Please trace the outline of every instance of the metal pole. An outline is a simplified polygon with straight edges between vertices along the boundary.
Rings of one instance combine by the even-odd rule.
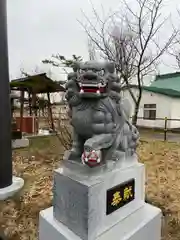
[[[165,117],[165,121],[164,132],[164,141],[168,140],[167,139],[167,117]]]
[[[10,95],[9,72],[8,61],[8,52],[7,29],[7,15],[6,0],[0,0],[0,187],[1,189],[10,186],[12,183],[12,159],[11,136],[11,116]]]

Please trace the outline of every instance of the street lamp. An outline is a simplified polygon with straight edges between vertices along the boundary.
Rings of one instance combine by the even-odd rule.
[[[11,138],[11,120],[10,99],[10,90],[9,77],[8,56],[8,52],[7,29],[7,17],[6,4],[6,0],[0,0],[0,77],[0,132],[0,188],[4,188],[10,186],[12,183],[12,161]]]
[[[16,192],[23,186],[24,182],[22,179],[13,177],[12,174],[12,155],[11,124],[11,115],[10,92],[9,76],[8,57],[8,52],[7,29],[7,17],[6,0],[0,0],[0,200],[6,199],[11,196]]]

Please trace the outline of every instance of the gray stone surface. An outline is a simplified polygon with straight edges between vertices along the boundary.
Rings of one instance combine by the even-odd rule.
[[[54,210],[54,217],[65,225],[82,239],[85,240],[90,240],[94,239],[99,235],[106,231],[118,222],[127,217],[142,206],[144,203],[144,165],[139,163],[134,164],[130,166],[123,167],[116,162],[112,162],[112,164],[106,165],[99,168],[90,169],[87,165],[87,168],[81,164],[75,163],[68,161],[64,161],[62,166],[59,169],[55,170],[54,185],[54,198],[53,202]],[[118,210],[107,216],[106,213],[106,196],[107,190],[132,178],[135,178],[135,199],[131,202]]]
[[[140,208],[129,216],[129,217],[124,219],[120,221],[115,225],[113,226],[107,231],[92,240],[161,240],[161,210],[148,204],[146,204]],[[40,212],[39,240],[84,240],[78,236],[70,230],[63,224],[59,222],[54,218],[53,213],[53,207]]]

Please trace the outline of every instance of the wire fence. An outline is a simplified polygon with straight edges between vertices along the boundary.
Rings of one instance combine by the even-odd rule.
[[[147,119],[142,117],[138,117],[137,120],[137,126],[139,130],[141,135],[157,139],[161,139],[165,141],[168,140],[179,140],[180,142],[180,118],[175,119],[167,118],[167,117],[151,119]],[[32,117],[34,122],[33,124],[34,126],[31,132],[31,134],[36,135],[42,133],[54,131],[62,135],[64,134],[68,135],[68,140],[71,133],[71,128],[67,111],[67,108],[62,107],[60,110],[56,111],[56,108],[52,113],[52,120],[51,118],[48,112],[48,111],[43,112],[39,112],[38,116],[34,117],[33,115]],[[13,116],[17,118],[20,117],[20,113],[18,110]],[[28,113],[24,112],[24,118],[29,117],[30,117]]]
[[[152,121],[153,120],[149,120],[142,118],[138,118],[138,124],[137,126],[142,136],[149,137],[156,139],[160,139],[166,141],[171,140],[180,141],[180,119],[171,119],[166,117],[164,118],[157,118]],[[71,128],[70,125],[69,119],[66,114],[59,114],[58,116],[57,112],[53,117],[54,126],[57,132],[61,132],[66,131]],[[49,129],[50,125],[50,123],[47,118],[41,117],[39,119],[39,128],[42,129]]]
[[[142,135],[148,135],[155,138],[156,139],[161,139],[165,141],[167,140],[171,140],[180,141],[180,118],[175,119],[167,118],[168,117],[151,119],[146,119],[142,117],[138,117],[137,124],[137,126],[139,130]]]

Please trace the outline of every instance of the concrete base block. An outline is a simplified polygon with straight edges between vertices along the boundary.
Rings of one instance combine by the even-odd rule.
[[[89,240],[94,239],[99,235],[106,231],[117,223],[130,215],[144,205],[144,164],[137,163],[132,166],[127,167],[117,166],[115,162],[111,166],[94,169],[85,168],[85,166],[81,164],[77,165],[68,161],[64,161],[60,169],[55,170],[54,183],[54,196],[53,203],[54,217],[65,225],[81,238],[84,240]],[[135,196],[133,200],[124,206],[109,214],[107,209],[107,203],[109,198],[108,191],[118,185],[128,181],[133,178],[135,182]],[[112,205],[112,203],[108,205]]]
[[[12,140],[12,149],[23,148],[30,146],[29,145],[29,139],[25,138],[20,139]]]
[[[110,239],[117,240],[161,240],[161,210],[153,206],[148,204],[143,204],[145,205],[130,215],[126,218],[120,221],[109,229],[100,235],[92,240],[112,240]],[[54,218],[53,213],[53,207],[49,208],[40,212],[39,239],[40,240],[85,240],[81,238],[74,233],[63,224],[59,222]]]
[[[24,185],[24,180],[21,178],[17,177],[13,177],[13,181],[12,185],[9,186],[5,188],[0,189],[0,200],[5,200],[10,197],[11,197],[19,191],[21,190],[21,189]]]

